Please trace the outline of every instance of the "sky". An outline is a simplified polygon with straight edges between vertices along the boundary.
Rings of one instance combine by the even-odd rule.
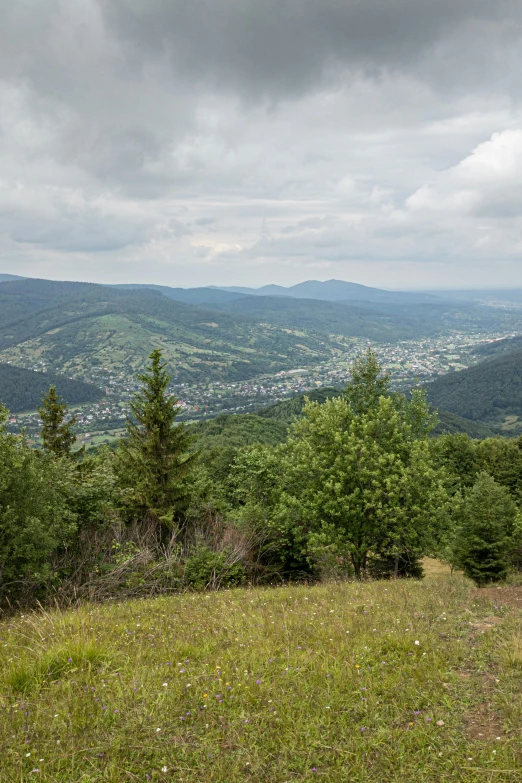
[[[39,277],[100,282],[145,282],[176,286],[294,284],[304,280],[337,278],[384,288],[522,287],[522,0],[182,0],[16,0],[0,9],[0,272]]]

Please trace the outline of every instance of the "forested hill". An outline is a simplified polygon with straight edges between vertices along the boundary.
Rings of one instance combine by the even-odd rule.
[[[421,331],[425,334],[430,334],[435,331],[430,324],[423,324],[419,321],[408,317],[406,313],[399,315],[376,311],[357,306],[351,303],[329,302],[311,299],[284,298],[275,296],[254,297],[247,296],[213,306],[233,317],[246,316],[281,327],[318,333],[360,337],[383,342],[400,339],[414,339]]]
[[[42,394],[48,391],[50,385],[55,385],[58,393],[68,404],[72,405],[99,400],[102,396],[102,391],[92,384],[76,381],[54,373],[39,373],[6,364],[0,363],[0,402],[7,407],[10,412],[15,413],[23,411],[36,409],[41,401]]]
[[[31,368],[37,360],[45,363],[48,368],[81,379],[95,366],[103,366],[132,376],[144,366],[146,358],[155,347],[160,346],[168,362],[173,381],[177,383],[211,379],[239,380],[305,365],[329,355],[329,346],[318,336],[295,335],[240,314],[231,315],[204,309],[169,299],[159,292],[146,290],[123,290],[107,286],[77,283],[61,283],[39,280],[26,280],[0,283],[0,360]]]
[[[332,399],[336,397],[342,396],[343,392],[337,388],[333,387],[322,387],[293,397],[260,409],[256,411],[256,415],[268,419],[275,419],[288,424],[292,422],[295,417],[301,415],[306,399],[322,404],[328,399]]]
[[[280,402],[268,407],[256,411],[257,417],[277,420],[288,425],[301,414],[307,397],[312,401],[322,403],[328,400],[342,395],[342,391],[334,387],[323,387]],[[438,422],[433,434],[438,435],[444,433],[463,433],[472,438],[486,438],[491,436],[495,433],[485,425],[479,422],[469,420],[444,410],[438,410]]]
[[[507,435],[510,429],[514,435],[518,432],[519,422],[522,430],[522,348],[485,361],[473,367],[438,378],[426,387],[428,391],[428,398],[435,406],[449,411],[460,416],[505,430]]]
[[[306,398],[319,403],[342,395],[342,391],[334,387],[322,387],[258,410],[253,414],[223,414],[211,420],[195,423],[190,426],[191,433],[196,436],[195,446],[203,463],[210,467],[217,473],[226,472],[239,448],[256,444],[273,446],[286,440],[290,426],[294,420],[302,414]],[[454,433],[464,433],[475,439],[491,437],[494,433],[484,425],[460,417],[445,411],[440,411],[438,424],[433,434]]]
[[[474,354],[482,359],[483,358],[495,358],[503,354],[511,353],[511,352],[522,348],[522,336],[516,336],[493,341],[479,346],[474,350]]]

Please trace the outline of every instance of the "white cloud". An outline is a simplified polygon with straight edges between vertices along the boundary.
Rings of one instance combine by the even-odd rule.
[[[400,0],[339,3],[333,0],[261,4],[246,0],[241,15],[234,0],[216,0],[212,7],[204,2],[112,0],[49,0],[43,5],[33,0],[8,7],[0,36],[0,269],[7,272],[72,277],[103,281],[136,280],[175,284],[297,282],[313,273],[387,285],[438,284],[451,272],[457,285],[469,278],[470,265],[484,283],[518,283],[521,260],[522,111],[519,102],[522,4],[513,0],[443,0]]]

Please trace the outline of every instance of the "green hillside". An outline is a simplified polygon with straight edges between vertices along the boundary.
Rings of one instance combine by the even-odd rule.
[[[39,373],[6,364],[0,363],[0,402],[7,407],[10,412],[17,412],[36,409],[41,401],[42,393],[47,392],[50,385],[55,385],[58,393],[63,398],[71,405],[94,401],[102,397],[102,391],[92,384],[76,381],[54,373]]]
[[[273,419],[290,424],[297,416],[301,415],[306,397],[314,402],[323,403],[328,399],[331,399],[342,395],[342,391],[334,387],[322,387],[293,397],[270,406],[257,410],[255,415],[268,419]]]
[[[517,337],[506,338],[487,343],[487,344],[478,346],[473,352],[476,355],[481,358],[495,358],[499,356],[513,351],[522,348],[522,336],[515,336]]]
[[[100,366],[133,376],[142,366],[153,347],[161,347],[175,383],[197,380],[202,378],[238,380],[313,363],[330,352],[323,341],[314,336],[300,335],[259,323],[249,317],[205,310],[170,299],[155,291],[130,290],[80,283],[54,283],[49,281],[27,280],[0,284],[0,360],[31,368],[41,362],[47,368],[81,378],[93,367]]]
[[[204,454],[209,448],[238,448],[258,443],[273,446],[285,440],[287,433],[287,424],[280,420],[271,419],[255,414],[221,414],[215,418],[204,422],[198,422],[190,425],[190,430],[197,438],[197,449]]]
[[[466,434],[473,439],[483,439],[491,437],[495,435],[494,431],[482,423],[473,421],[466,419],[444,410],[437,410],[438,417],[438,421],[437,425],[433,431],[433,435],[439,435],[447,433],[452,434]]]
[[[249,296],[215,306],[221,311],[234,316],[243,315],[284,328],[296,329],[308,332],[364,338],[383,342],[401,339],[413,339],[420,334],[432,333],[432,328],[408,317],[404,311],[400,316],[393,314],[366,309],[351,304],[276,296]]]
[[[481,363],[465,370],[440,377],[427,386],[429,400],[437,407],[473,421],[480,422],[508,434],[515,435],[522,431],[522,349],[518,349]]]

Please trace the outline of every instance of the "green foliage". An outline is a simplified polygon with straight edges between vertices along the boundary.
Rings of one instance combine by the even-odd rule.
[[[433,440],[431,444],[431,449],[435,459],[445,470],[449,480],[448,484],[452,487],[453,493],[473,485],[477,477],[476,444],[466,434],[445,434]]]
[[[7,418],[7,411],[0,408],[0,589],[5,594],[12,594],[22,591],[25,579],[34,584],[43,583],[50,575],[49,560],[52,554],[72,540],[76,527],[74,515],[67,505],[66,486],[60,462],[29,448],[21,437],[7,435],[3,426]]]
[[[117,465],[123,485],[128,488],[128,503],[141,514],[150,514],[171,527],[175,517],[187,503],[186,491],[182,480],[190,473],[196,455],[188,453],[192,439],[185,425],[175,423],[181,409],[175,397],[166,395],[170,378],[165,369],[166,363],[162,361],[161,351],[157,349],[150,354],[150,364],[146,373],[138,375],[143,387],[136,395],[130,407],[132,416],[127,422],[127,438],[120,446]]]
[[[516,502],[522,506],[522,439],[505,439],[498,437],[477,441],[462,434],[447,434],[434,439],[432,443],[432,451],[437,462],[445,468],[448,476],[452,477],[452,485],[456,491],[472,486],[481,471],[486,471],[501,485],[507,488]]]
[[[351,408],[356,415],[362,415],[367,413],[378,406],[380,398],[384,396],[389,396],[390,381],[388,375],[382,373],[382,369],[374,352],[369,347],[366,352],[357,359],[352,366],[351,371],[352,380],[346,387],[344,394]]]
[[[239,449],[257,443],[274,446],[284,441],[287,435],[287,426],[281,422],[250,414],[237,414],[231,415],[223,414],[209,421],[195,423],[190,426],[190,433],[194,435],[200,463],[207,467],[214,478],[221,483],[226,482],[232,464]]]
[[[461,524],[456,538],[453,558],[455,564],[480,586],[503,579],[507,574],[510,543],[517,517],[517,509],[507,489],[501,486],[486,472],[481,472],[473,487],[467,490],[461,508]]]
[[[117,505],[119,501],[118,480],[115,470],[116,457],[113,451],[106,447],[95,454],[86,456],[78,463],[71,466],[63,466],[68,472],[67,494],[68,504],[78,520],[78,525],[82,528],[93,526],[100,529],[108,526],[117,519]]]
[[[50,385],[55,386],[70,404],[75,404],[96,401],[102,397],[102,391],[92,384],[75,380],[53,373],[46,373],[36,372],[0,362],[0,399],[10,411],[15,413],[21,411],[34,410],[40,405],[42,395],[48,391]]]
[[[522,510],[522,436],[517,440],[513,439],[491,438],[476,443],[475,456],[478,470],[487,471],[500,484],[509,490],[513,498]]]
[[[281,514],[279,508],[282,489],[284,485],[286,467],[282,459],[282,450],[259,445],[255,445],[238,451],[230,472],[229,489],[232,505],[231,518],[240,529],[252,531],[259,543],[258,547],[257,558],[264,572],[257,577],[269,579],[273,577],[292,579],[312,574],[313,568],[307,557],[306,532],[303,527],[294,525],[292,519],[286,514]]]
[[[41,436],[43,449],[57,457],[65,457],[70,455],[72,447],[76,441],[76,436],[71,429],[77,421],[75,416],[66,421],[67,411],[67,404],[58,397],[55,386],[51,385],[47,394],[42,396],[42,404],[38,410],[42,423]]]
[[[395,399],[382,397],[361,415],[356,415],[348,401],[342,398],[328,401],[322,406],[311,403],[305,408],[305,418],[295,424],[286,448],[284,468],[288,475],[281,501],[293,523],[311,530],[310,548],[313,553],[314,543],[334,546],[340,554],[350,559],[357,577],[361,577],[369,566],[370,556],[398,557],[409,551],[413,561],[434,546],[447,498],[442,475],[437,469],[431,456],[427,439],[418,439],[416,434],[419,412],[410,420],[403,414],[409,409],[404,401],[398,407]],[[426,422],[431,417],[425,408]]]
[[[268,419],[274,419],[289,424],[297,417],[301,416],[307,400],[319,403],[323,403],[328,399],[332,399],[336,397],[342,396],[343,392],[334,387],[323,387],[306,392],[303,394],[299,394],[291,398],[266,407],[256,411],[256,415]]]
[[[246,578],[244,566],[239,562],[234,562],[230,550],[226,550],[218,552],[214,551],[208,546],[198,546],[185,563],[184,574],[185,581],[188,586],[196,590],[201,590],[220,587],[229,587],[238,586],[244,583]]]

